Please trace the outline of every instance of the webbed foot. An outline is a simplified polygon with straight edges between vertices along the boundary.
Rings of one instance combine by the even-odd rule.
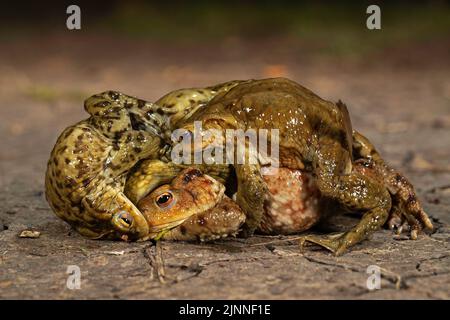
[[[347,247],[345,245],[344,238],[345,232],[336,233],[325,235],[306,235],[300,238],[299,243],[301,248],[304,248],[305,244],[308,242],[318,245],[332,252],[337,256],[342,255],[346,251]]]
[[[354,167],[356,170],[365,175],[369,175],[383,183],[388,189],[392,198],[392,207],[386,224],[389,229],[394,230],[396,234],[400,234],[405,231],[409,231],[411,239],[416,240],[418,234],[423,230],[433,230],[433,225],[429,217],[423,209],[412,185],[405,176],[387,165],[383,160],[369,140],[358,132],[353,131],[353,150],[358,160]]]
[[[415,205],[411,208],[408,208],[408,206],[404,206],[402,209],[399,203],[394,203],[390,213],[389,218],[386,224],[389,229],[394,231],[398,235],[409,231],[410,239],[416,240],[419,233],[424,229],[433,230],[433,226],[427,214],[423,211],[421,207]],[[396,200],[394,196],[394,201]]]

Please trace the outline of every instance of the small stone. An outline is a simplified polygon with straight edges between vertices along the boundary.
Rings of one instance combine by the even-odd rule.
[[[292,256],[296,256],[300,254],[293,252],[280,249],[276,248],[272,251],[272,252],[277,255],[282,257],[287,256],[285,257]]]
[[[39,231],[27,230],[23,230],[19,235],[20,238],[38,238],[40,236],[40,232]]]
[[[112,255],[116,255],[116,256],[118,255],[122,255],[126,252],[123,250],[119,251],[112,251],[106,252],[107,254]]]
[[[410,237],[407,235],[403,234],[397,235],[396,234],[393,236],[393,240],[397,241],[401,241],[410,240]]]

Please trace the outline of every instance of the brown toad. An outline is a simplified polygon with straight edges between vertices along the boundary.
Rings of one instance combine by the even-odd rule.
[[[334,201],[347,211],[364,213],[361,220],[355,227],[344,233],[328,235],[308,235],[302,240],[316,243],[332,251],[338,255],[362,240],[385,224],[391,211],[395,218],[401,217],[400,221],[407,221],[411,228],[411,237],[414,239],[422,228],[432,229],[432,223],[423,210],[412,186],[405,177],[387,165],[369,141],[357,131],[353,130],[347,108],[342,102],[334,103],[322,99],[309,90],[288,79],[278,78],[274,79],[252,80],[238,82],[227,90],[215,95],[211,100],[180,118],[172,129],[180,128],[195,135],[195,121],[201,122],[202,135],[211,129],[218,130],[278,129],[280,133],[280,166],[293,170],[301,170],[312,175],[322,198]],[[232,165],[237,179],[237,203],[246,214],[246,220],[243,235],[251,235],[260,224],[264,216],[264,200],[268,191],[267,185],[260,173],[264,163],[254,164],[245,163]],[[211,140],[203,141],[202,149],[206,149],[211,145]],[[201,165],[211,168],[221,168],[222,164]],[[395,227],[400,227],[393,218],[388,222]],[[370,170],[363,170],[357,162],[366,167]],[[168,163],[166,167],[173,168],[174,164]]]

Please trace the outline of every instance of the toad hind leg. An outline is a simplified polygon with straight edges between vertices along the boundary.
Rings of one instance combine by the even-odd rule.
[[[377,230],[381,228],[388,218],[391,202],[388,192],[379,186],[375,187],[374,183],[361,176],[353,174],[341,180],[339,188],[346,190],[353,190],[346,200],[346,206],[351,208],[352,210],[365,211],[364,215],[355,227],[345,233],[326,235],[307,235],[301,239],[301,245],[307,241],[315,243],[322,246],[335,253],[337,256],[342,254],[349,248],[360,242]],[[333,192],[336,197],[340,197],[339,192]],[[377,193],[373,193],[373,186],[377,189]],[[360,197],[363,194],[369,194],[357,199],[354,196]],[[369,185],[369,188],[363,185]]]
[[[328,146],[325,153],[320,155],[317,165],[317,181],[318,187],[323,197],[334,199],[349,210],[357,212],[364,212],[363,216],[360,222],[350,230],[341,234],[325,235],[309,235],[302,237],[301,244],[308,242],[312,242],[322,246],[333,252],[337,255],[343,254],[347,249],[360,242],[374,232],[382,227],[388,217],[391,206],[391,198],[387,189],[382,184],[368,176],[363,175],[357,172],[351,172],[348,174],[342,174],[344,165],[349,159],[345,159],[346,152],[342,150],[338,142],[332,141],[324,141]],[[343,158],[338,155],[344,155]]]
[[[319,245],[333,252],[337,256],[342,255],[349,248],[360,242],[377,230],[380,229],[387,219],[388,215],[388,211],[385,206],[381,205],[381,206],[370,210],[365,213],[359,223],[352,229],[346,232],[324,235],[306,235],[299,240],[302,247],[306,241],[311,242]]]
[[[383,160],[370,141],[358,132],[353,131],[353,149],[356,157],[360,157],[364,161],[363,165],[373,169],[374,173],[384,182],[392,196],[393,204],[390,216],[387,223],[390,229],[397,229],[397,233],[401,233],[402,229],[408,224],[410,228],[411,239],[416,239],[418,233],[422,228],[432,230],[433,226],[431,221],[423,209],[417,197],[414,189],[411,183],[401,174],[387,165]]]

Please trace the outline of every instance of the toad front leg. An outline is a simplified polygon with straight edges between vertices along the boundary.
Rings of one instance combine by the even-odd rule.
[[[200,117],[191,120],[197,121],[201,121],[201,127],[200,132],[195,132],[198,130],[193,122],[188,123],[182,128],[193,135],[198,134],[204,138],[201,144],[201,152],[212,147],[217,147],[223,150],[229,148],[233,150],[233,166],[235,170],[237,181],[236,201],[239,206],[246,215],[246,221],[240,236],[247,237],[252,235],[261,222],[264,212],[264,202],[268,193],[267,186],[261,175],[260,167],[257,156],[252,152],[254,146],[249,143],[244,142],[243,146],[238,144],[242,142],[237,139],[230,143],[235,145],[231,147],[227,144],[226,139],[220,140],[205,138],[208,130],[224,133],[228,130],[244,130],[232,113],[224,111],[221,105],[208,113],[200,114]],[[208,165],[212,168],[219,168],[224,165],[222,162]],[[194,148],[194,152],[199,152]]]
[[[261,175],[259,165],[244,164],[244,165],[235,165],[238,184],[236,197],[236,201],[244,212],[246,216],[246,219],[243,230],[241,232],[241,236],[246,237],[251,236],[260,224],[264,213],[264,202],[268,191],[267,186]]]

